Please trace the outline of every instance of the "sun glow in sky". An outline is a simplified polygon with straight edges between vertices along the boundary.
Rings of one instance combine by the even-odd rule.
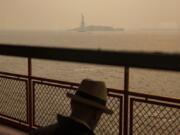
[[[167,28],[180,28],[180,0],[0,0],[0,29],[13,29],[44,30],[55,30],[71,28],[79,26],[80,22],[81,12],[85,15],[86,24],[106,25],[111,26],[117,27],[132,28],[154,28],[158,27]]]

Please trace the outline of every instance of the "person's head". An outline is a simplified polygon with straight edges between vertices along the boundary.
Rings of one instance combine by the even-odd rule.
[[[71,107],[72,111],[71,116],[72,117],[78,118],[83,121],[92,129],[94,129],[96,126],[103,112],[101,112],[103,111],[97,108],[94,108],[90,106],[83,103],[82,103],[72,100],[71,103]]]
[[[81,82],[80,86],[75,95],[68,93],[67,96],[71,98],[71,106],[72,112],[71,116],[73,116],[82,120],[87,123],[90,127],[92,129],[94,129],[96,126],[102,114],[103,113],[112,114],[112,111],[110,110],[106,107],[107,97],[107,89],[104,82],[100,81],[96,81],[87,79],[85,79]]]

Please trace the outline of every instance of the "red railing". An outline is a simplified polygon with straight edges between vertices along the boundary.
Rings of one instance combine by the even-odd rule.
[[[40,126],[44,126],[55,122],[55,115],[59,113],[63,115],[70,115],[70,110],[69,99],[66,98],[66,92],[74,92],[78,88],[79,84],[77,83],[48,79],[37,77],[32,76],[31,71],[31,58],[28,58],[28,75],[22,75],[4,72],[0,72],[0,88],[1,92],[8,91],[10,94],[5,98],[5,93],[1,93],[1,99],[0,118],[1,122],[9,124],[25,130],[29,130]],[[108,89],[109,100],[108,101],[108,106],[113,109],[115,113],[111,116],[102,116],[99,124],[95,132],[101,135],[110,135],[108,134],[117,135],[124,135],[147,134],[151,132],[151,134],[163,135],[167,135],[171,134],[178,135],[180,132],[179,126],[180,122],[180,100],[171,98],[132,92],[129,91],[129,67],[125,67],[124,74],[124,90]],[[11,97],[15,97],[14,98],[11,103]],[[47,106],[51,103],[51,107]]]

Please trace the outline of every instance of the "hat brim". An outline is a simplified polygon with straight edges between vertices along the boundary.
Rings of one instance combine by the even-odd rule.
[[[109,114],[113,114],[113,111],[107,108],[107,107],[92,101],[79,96],[69,93],[67,93],[67,97],[68,97],[78,102],[79,102],[92,106],[101,110],[105,113]]]

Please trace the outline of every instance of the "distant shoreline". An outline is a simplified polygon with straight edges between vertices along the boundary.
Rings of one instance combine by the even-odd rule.
[[[111,31],[109,32],[114,31],[125,31],[125,29],[123,28],[114,28],[110,26],[106,26],[96,25],[90,25],[83,27],[79,27],[68,30],[69,31],[85,32],[88,31],[86,32],[93,31],[97,32],[96,31],[98,32],[99,31],[105,32],[107,32]]]

